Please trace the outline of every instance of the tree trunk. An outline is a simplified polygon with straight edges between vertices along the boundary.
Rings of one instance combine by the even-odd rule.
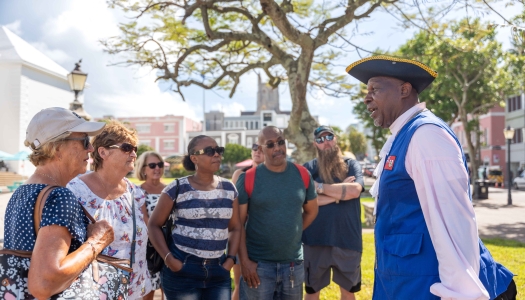
[[[313,132],[318,125],[316,121],[310,114],[306,99],[308,80],[310,72],[311,63],[313,58],[313,51],[308,52],[304,49],[298,60],[290,64],[287,69],[288,73],[289,85],[292,103],[292,109],[288,126],[285,130],[285,137],[297,147],[297,150],[293,156],[297,163],[303,163],[312,159],[317,155],[313,144],[314,140],[313,136]]]
[[[466,138],[469,156],[470,156],[470,163],[471,171],[470,175],[472,185],[477,179],[477,174],[478,164],[476,158],[476,149],[473,144],[471,137],[472,132],[469,126],[468,125],[467,113],[466,112],[463,108],[459,108],[459,113],[464,130]]]

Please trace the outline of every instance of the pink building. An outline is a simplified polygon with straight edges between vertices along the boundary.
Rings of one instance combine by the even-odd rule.
[[[183,116],[166,115],[161,117],[139,117],[113,118],[119,121],[129,123],[131,127],[136,129],[139,136],[139,144],[147,145],[153,148],[164,157],[175,155],[182,155],[185,151],[187,144],[187,132],[198,131],[202,131],[202,126],[201,122],[193,120]]]
[[[503,131],[505,127],[505,109],[496,104],[487,114],[482,115],[479,117],[481,136],[480,140],[481,146],[479,155],[482,163],[487,166],[500,166],[501,170],[506,174],[506,162],[505,149],[506,141],[503,134]],[[451,127],[456,134],[462,146],[465,153],[468,153],[468,149],[466,137],[462,122],[454,122]],[[472,140],[474,144],[476,143],[475,134],[472,135]]]

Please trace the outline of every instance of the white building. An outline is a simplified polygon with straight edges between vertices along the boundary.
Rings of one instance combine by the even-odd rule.
[[[0,150],[12,154],[16,153],[22,150],[29,150],[24,146],[25,134],[28,123],[37,112],[48,107],[61,107],[68,108],[74,97],[68,85],[67,76],[69,72],[12,32],[5,27],[0,27]],[[27,176],[33,173],[34,167],[29,161],[7,161],[11,171]]]

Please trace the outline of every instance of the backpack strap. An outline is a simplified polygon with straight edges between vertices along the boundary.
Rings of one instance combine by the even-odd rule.
[[[305,187],[305,189],[308,189],[310,181],[310,175],[308,170],[303,166],[299,164],[295,163],[294,164],[297,168],[299,171]]]
[[[245,191],[250,199],[254,188],[255,175],[256,171],[256,167],[253,167],[251,168],[245,172],[245,183],[244,181]]]

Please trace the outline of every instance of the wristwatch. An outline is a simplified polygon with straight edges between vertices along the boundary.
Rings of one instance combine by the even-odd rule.
[[[324,190],[323,185],[323,183],[318,183],[317,192],[319,194],[323,194]]]
[[[237,257],[232,255],[228,255],[227,254],[226,259],[229,258],[233,260],[234,264],[238,263],[237,262]]]

